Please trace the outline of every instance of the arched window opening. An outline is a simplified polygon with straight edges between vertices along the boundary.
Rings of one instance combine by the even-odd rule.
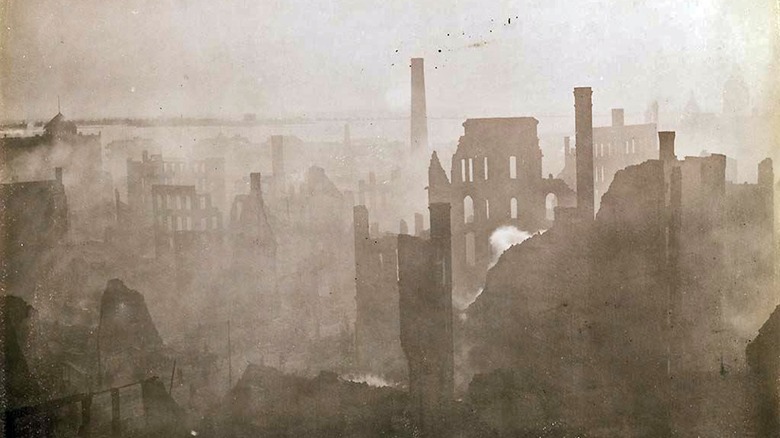
[[[489,175],[488,170],[488,159],[486,155],[483,159],[484,178],[484,180],[488,180]]]
[[[469,158],[468,161],[468,170],[469,182],[473,182],[474,180],[474,167],[473,158]]]
[[[465,159],[461,159],[461,173],[462,181],[465,182],[466,180],[466,161]]]
[[[485,202],[485,213],[486,219],[489,219],[490,217],[490,209],[489,200],[486,199]]]
[[[546,210],[546,219],[552,221],[554,220],[554,212],[555,208],[558,204],[557,196],[553,193],[548,193],[545,200]]]
[[[473,232],[468,232],[465,237],[466,241],[465,240],[466,252],[466,261],[469,266],[474,266],[476,262],[475,243],[475,236]]]
[[[464,211],[464,223],[474,223],[474,204],[473,200],[470,196],[466,196],[463,201]]]
[[[518,217],[518,203],[516,198],[512,198],[510,204],[510,210],[511,218],[513,219],[517,219]]]
[[[517,179],[517,161],[516,156],[510,156],[509,159],[509,167],[510,179]]]

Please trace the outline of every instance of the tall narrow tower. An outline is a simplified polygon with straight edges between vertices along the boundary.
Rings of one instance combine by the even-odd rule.
[[[577,87],[574,89],[575,105],[576,177],[577,207],[583,218],[591,220],[594,218],[594,188],[593,165],[593,135],[592,112],[592,89],[588,87]]]
[[[427,117],[424,74],[424,58],[411,58],[411,148],[412,152],[427,151],[428,145],[428,136]]]

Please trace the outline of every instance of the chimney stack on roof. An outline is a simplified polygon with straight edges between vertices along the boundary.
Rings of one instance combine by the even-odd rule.
[[[662,131],[658,132],[659,142],[659,159],[665,162],[668,161],[672,161],[676,160],[675,149],[675,131]]]

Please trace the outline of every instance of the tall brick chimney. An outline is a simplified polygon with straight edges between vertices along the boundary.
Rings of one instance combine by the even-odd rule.
[[[592,112],[592,89],[588,87],[576,87],[574,91],[575,103],[575,123],[576,171],[577,207],[584,219],[594,219],[594,188],[593,165],[593,135]]]
[[[423,58],[411,58],[411,124],[410,128],[411,136],[411,148],[412,152],[427,151],[428,145],[428,136],[427,117],[424,74],[424,62]]]
[[[613,127],[617,127],[624,126],[624,109],[620,108],[616,108],[611,110],[612,118],[612,125]]]
[[[62,167],[55,167],[55,178],[57,182],[61,184],[62,182],[63,175],[63,171]]]
[[[659,159],[665,162],[670,161],[676,160],[675,149],[675,131],[662,131],[658,132],[659,142]]]

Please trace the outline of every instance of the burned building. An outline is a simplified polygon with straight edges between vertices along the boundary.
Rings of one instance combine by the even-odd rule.
[[[107,284],[100,301],[100,313],[97,334],[98,386],[125,383],[145,378],[165,360],[162,354],[163,343],[149,313],[143,295],[137,291],[130,289],[119,279],[112,279]]]
[[[162,146],[154,139],[135,136],[134,137],[118,139],[110,142],[105,145],[105,168],[112,176],[115,187],[127,187],[127,177],[128,167],[126,163],[130,159],[143,156],[144,152],[153,156],[162,154]]]
[[[177,231],[217,231],[223,229],[222,217],[219,211],[211,202],[210,195],[198,193],[194,186],[178,185],[152,185],[151,190],[151,201],[153,205],[155,253],[157,258],[164,258],[175,254],[175,237]]]
[[[631,165],[638,164],[657,156],[658,146],[656,134],[656,123],[648,123],[632,125],[626,125],[623,108],[612,109],[612,126],[592,127],[592,162],[593,192],[596,211],[600,205],[601,197],[608,189],[616,172]],[[564,137],[565,166],[557,177],[563,179],[571,188],[576,188],[578,169],[576,169],[578,146],[572,149],[569,137]]]
[[[353,208],[354,221],[355,297],[356,310],[355,331],[355,365],[359,372],[375,374],[398,381],[405,380],[406,369],[400,341],[397,237],[392,234],[379,235],[377,229],[371,230],[369,222],[369,210],[363,205],[358,205]]]
[[[0,158],[6,178],[11,180],[36,178],[49,169],[55,167],[69,168],[73,163],[78,163],[83,185],[79,184],[83,189],[88,184],[93,184],[99,181],[102,173],[102,161],[101,138],[99,134],[80,134],[75,123],[65,119],[64,115],[60,112],[44,125],[42,134],[28,137],[3,137],[0,141]]]
[[[452,158],[451,175],[448,181],[437,155],[433,155],[429,168],[429,195],[438,202],[449,202],[452,206],[453,275],[456,296],[472,293],[482,286],[490,262],[493,256],[489,242],[490,235],[500,226],[509,225],[530,233],[549,227],[546,209],[546,202],[562,206],[573,205],[574,193],[562,180],[542,177],[542,155],[537,134],[538,121],[530,117],[511,118],[469,119],[463,123],[465,131]]]
[[[757,335],[746,348],[746,354],[751,373],[757,381],[757,390],[754,395],[754,403],[759,433],[763,436],[776,436],[780,428],[780,387],[778,387],[778,378],[780,378],[780,333],[780,307],[777,307],[759,330]]]
[[[261,178],[260,173],[252,173],[250,194],[235,197],[230,215],[230,234],[232,250],[232,271],[241,278],[239,283],[244,284],[254,292],[256,301],[244,304],[256,307],[258,313],[268,317],[279,310],[280,304],[277,286],[277,241],[269,220],[262,191]]]
[[[103,237],[103,231],[110,221],[111,203],[110,179],[103,172],[102,164],[101,135],[80,133],[75,123],[66,119],[61,112],[44,125],[42,134],[25,137],[0,137],[0,163],[3,182],[39,180],[49,174],[51,168],[60,167],[64,170],[63,183],[68,194],[71,219],[71,234],[78,239],[98,239]]]
[[[127,160],[127,186],[128,204],[136,220],[145,226],[151,226],[154,218],[154,210],[152,190],[153,185],[191,185],[200,193],[208,194],[213,204],[220,212],[224,211],[226,193],[225,184],[225,166],[223,158],[208,158],[188,161],[176,159],[166,159],[160,154],[149,155],[147,151],[143,151],[140,161]]]
[[[454,391],[454,353],[452,287],[452,240],[449,203],[430,203],[430,238],[426,240],[416,236],[398,235],[398,284],[401,345],[408,362],[409,374],[410,405],[425,436],[437,436],[445,424],[444,419],[452,404]]]
[[[725,156],[675,158],[673,133],[661,132],[659,158],[618,171],[593,222],[562,209],[551,229],[507,250],[489,274],[485,289],[466,314],[467,347],[471,365],[487,375],[506,369],[520,372],[520,398],[537,398],[535,422],[561,418],[584,429],[629,433],[622,422],[631,417],[630,433],[664,435],[675,430],[683,435],[708,434],[726,428],[748,434],[753,430],[747,415],[750,383],[745,377],[745,358],[740,346],[749,340],[747,327],[757,327],[761,306],[777,300],[772,275],[756,276],[747,266],[767,266],[773,263],[773,255],[756,246],[739,248],[737,241],[754,242],[774,239],[766,218],[771,215],[771,190],[762,184],[748,185],[741,189],[754,192],[755,201],[736,203],[728,200],[741,192],[725,183]],[[764,162],[760,165],[767,180],[771,164]],[[741,305],[732,305],[736,296],[742,297]]]
[[[0,185],[0,196],[2,232],[2,255],[0,262],[0,282],[5,293],[16,295],[28,300],[34,300],[37,294],[36,287],[47,275],[53,261],[55,248],[65,243],[68,236],[69,226],[69,205],[62,180],[63,174],[62,168],[55,168],[55,179],[42,181],[20,182]]]

